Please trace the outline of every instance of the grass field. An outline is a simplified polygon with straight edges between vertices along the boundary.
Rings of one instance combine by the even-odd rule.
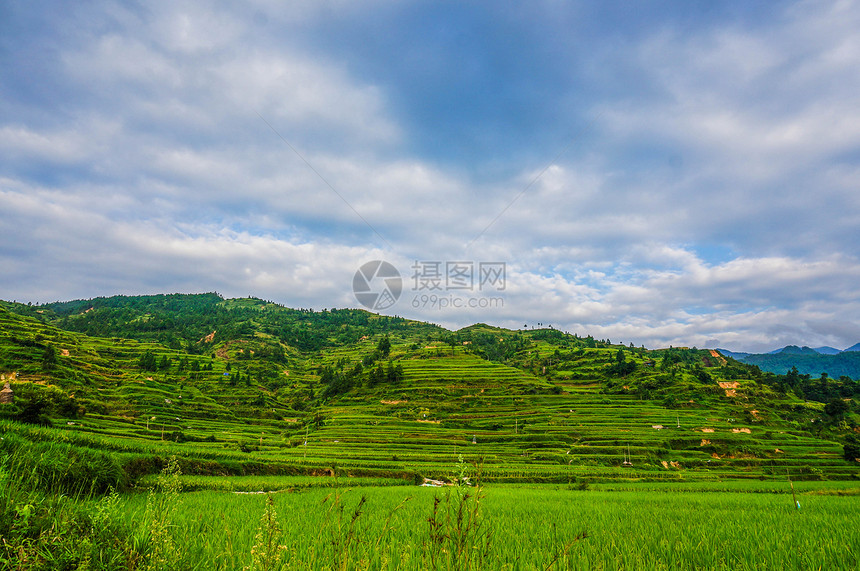
[[[624,491],[587,490],[580,491],[550,486],[486,486],[477,509],[477,523],[471,528],[444,527],[442,545],[436,545],[430,524],[435,500],[463,490],[408,487],[318,489],[272,495],[280,529],[280,569],[427,569],[432,568],[453,569],[763,569],[858,569],[860,530],[856,525],[860,510],[856,488],[805,486],[799,491],[800,511],[794,509],[790,493],[772,493],[773,486],[746,485],[745,491],[684,492],[671,485],[655,494],[652,486],[630,487]],[[184,568],[215,569],[238,569],[251,564],[251,551],[267,499],[266,495],[243,495],[210,491],[181,494],[174,523]],[[125,499],[124,509],[131,522],[143,515],[147,496],[137,495]],[[461,535],[465,536],[471,558],[450,559]],[[852,496],[832,495],[837,488]]]
[[[223,300],[215,296],[158,296],[76,302],[52,308],[0,307],[0,372],[10,379],[15,401],[0,405],[0,570],[85,569],[322,569],[858,569],[860,464],[847,454],[857,426],[856,402],[848,398],[840,416],[828,413],[824,402],[806,400],[753,368],[714,357],[712,351],[681,348],[652,351],[548,330],[508,331],[479,324],[452,334],[434,326],[347,310],[317,312],[289,310],[255,300]],[[428,478],[457,482],[468,469],[483,486],[419,487]],[[821,390],[824,384],[807,379],[804,390]],[[838,381],[839,390],[854,390],[851,379]]]

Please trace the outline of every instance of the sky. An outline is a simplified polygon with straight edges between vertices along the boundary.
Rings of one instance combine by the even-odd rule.
[[[6,0],[0,4],[0,299],[37,303],[123,294],[218,292],[226,297],[254,296],[296,308],[364,308],[354,289],[383,294],[375,311],[458,328],[479,322],[511,328],[545,327],[653,348],[671,345],[766,351],[790,344],[844,348],[860,341],[860,30],[860,1],[793,2],[701,1],[584,2],[558,0],[504,1],[317,0],[225,2],[50,2]]]

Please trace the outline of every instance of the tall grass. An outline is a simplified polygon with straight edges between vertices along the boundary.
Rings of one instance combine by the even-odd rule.
[[[115,491],[97,500],[94,494],[98,486],[85,479],[77,480],[69,470],[51,469],[46,464],[62,460],[56,448],[40,449],[38,454],[33,457],[34,448],[23,446],[10,446],[4,437],[4,447],[0,460],[0,568],[13,570],[72,569],[110,569],[133,568],[139,558],[130,541],[126,528],[120,523],[119,498]]]
[[[149,491],[142,527],[144,533],[142,537],[138,535],[139,545],[147,547],[146,566],[143,568],[147,571],[165,571],[174,568],[181,556],[180,550],[174,534],[174,519],[179,507],[179,494],[181,490],[180,478],[181,472],[175,457],[169,460],[158,479],[157,488]]]
[[[855,524],[860,514],[860,507],[853,496],[803,494],[801,512],[793,509],[790,494],[717,492],[705,493],[635,491],[577,491],[554,486],[514,487],[487,487],[481,489],[476,534],[465,540],[471,553],[457,555],[458,493],[475,497],[475,487],[437,489],[397,487],[326,490],[316,489],[270,495],[239,495],[210,491],[182,493],[183,508],[174,514],[172,531],[184,551],[174,569],[235,570],[261,568],[253,559],[252,548],[261,544],[260,531],[270,516],[282,533],[270,543],[283,558],[271,560],[270,569],[371,570],[483,569],[528,570],[594,569],[599,570],[642,569],[856,569],[860,563],[855,546],[860,545],[860,531]],[[145,510],[146,496],[138,494],[121,497],[131,521],[139,521]],[[451,493],[451,522],[433,532],[428,521],[438,501],[436,521],[445,522],[445,493]],[[442,539],[440,547],[434,547],[433,540]]]
[[[102,494],[110,490],[124,487],[126,481],[125,474],[114,456],[109,453],[77,447],[63,442],[51,441],[36,442],[27,440],[14,433],[5,433],[0,441],[0,458],[5,458],[8,464],[7,468],[19,477],[18,485],[26,488],[51,493],[58,493],[75,497],[90,494]]]
[[[473,486],[471,469],[460,455],[457,467],[457,473],[453,480],[453,485],[446,488],[443,495],[434,497],[431,513],[427,521],[429,528],[429,536],[424,545],[425,561],[429,569],[481,569],[490,553],[492,536],[484,522],[480,504],[484,498],[483,490],[478,477]]]

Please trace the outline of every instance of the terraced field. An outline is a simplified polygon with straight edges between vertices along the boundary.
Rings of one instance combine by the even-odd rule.
[[[19,568],[186,569],[212,568],[419,569],[854,568],[857,554],[840,547],[856,541],[856,500],[860,464],[847,456],[858,418],[852,398],[843,406],[807,401],[751,367],[692,348],[650,350],[548,330],[510,331],[479,324],[457,332],[363,312],[290,310],[257,300],[227,300],[208,295],[94,299],[35,308],[0,303],[0,369],[15,395],[0,406],[0,567],[15,559]],[[735,533],[751,530],[754,540],[714,534],[717,523]],[[784,543],[786,525],[804,553]],[[415,486],[449,484],[435,491]],[[276,509],[286,527],[275,524]],[[839,390],[853,389],[843,378]]]
[[[528,394],[530,389],[545,390],[548,384],[515,369],[498,365],[490,367],[470,355],[404,360],[407,388],[369,404],[366,399],[341,399],[336,406],[322,408],[326,423],[315,431],[303,456],[317,463],[328,463],[362,472],[388,465],[438,478],[440,469],[461,453],[482,462],[484,477],[490,480],[567,481],[581,478],[620,479],[657,478],[680,479],[716,479],[726,477],[760,477],[767,474],[784,477],[786,470],[797,476],[828,473],[831,477],[851,477],[855,469],[841,458],[841,446],[814,438],[794,435],[762,422],[742,423],[732,418],[739,409],[729,398],[722,408],[694,409],[669,409],[628,395],[602,395],[598,387],[583,387],[558,394]],[[633,466],[622,466],[626,454]]]
[[[726,478],[853,478],[858,467],[844,461],[840,444],[819,438],[779,416],[780,407],[805,407],[789,396],[766,393],[751,379],[720,380],[725,360],[701,383],[684,369],[660,371],[661,353],[583,341],[572,337],[531,338],[518,334],[526,345],[508,365],[483,359],[468,340],[508,334],[478,325],[454,341],[396,332],[391,337],[389,367],[396,365],[402,377],[398,382],[358,388],[320,401],[322,368],[345,371],[355,363],[373,361],[380,335],[368,337],[315,354],[287,351],[288,358],[266,377],[253,378],[253,371],[267,371],[246,357],[262,346],[252,340],[229,340],[210,346],[204,354],[191,354],[154,343],[114,338],[98,338],[61,330],[5,311],[0,312],[6,362],[19,367],[19,378],[54,386],[82,403],[86,414],[55,418],[54,426],[71,433],[91,435],[93,448],[121,441],[129,457],[177,455],[204,472],[242,473],[327,474],[402,478],[408,481],[444,477],[460,453],[480,465],[485,481],[573,482],[577,481],[710,480]],[[48,340],[59,349],[59,364],[48,373],[38,364],[40,340]],[[614,381],[606,373],[621,351],[638,371]],[[674,386],[677,396],[668,401],[659,394],[642,395],[641,385]],[[145,352],[170,364],[160,370],[146,371],[137,366]],[[750,396],[766,395],[759,405]],[[720,384],[736,387],[730,394]]]

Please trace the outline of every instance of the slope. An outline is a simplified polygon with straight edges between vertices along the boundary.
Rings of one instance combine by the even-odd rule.
[[[443,476],[460,453],[482,461],[485,478],[498,481],[530,481],[707,479],[779,476],[847,478],[857,475],[857,465],[843,460],[838,430],[821,406],[770,389],[758,369],[702,351],[682,349],[650,351],[567,335],[554,330],[510,331],[479,324],[454,333],[435,326],[349,310],[315,311],[286,309],[260,300],[226,300],[212,296],[112,298],[34,308],[8,305],[0,311],[0,369],[19,373],[12,386],[23,401],[39,392],[52,391],[39,414],[53,421],[54,429],[29,429],[11,422],[3,427],[31,438],[74,438],[83,447],[116,451],[126,469],[137,474],[156,471],[168,454],[180,456],[188,473],[341,474],[398,477]],[[20,415],[22,401],[3,409],[8,418]],[[60,327],[96,330],[109,337],[95,337]],[[623,464],[628,453],[633,466]]]

